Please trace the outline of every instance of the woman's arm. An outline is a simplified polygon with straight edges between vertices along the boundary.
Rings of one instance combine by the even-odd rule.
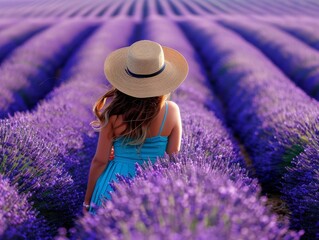
[[[100,132],[96,152],[91,162],[90,170],[89,172],[88,183],[84,201],[86,204],[90,204],[90,202],[95,185],[98,178],[102,173],[107,166],[108,164],[112,146],[113,138],[113,129],[112,125],[111,120],[110,120],[105,127],[102,128]]]
[[[170,101],[170,105],[171,107],[169,110],[171,114],[170,119],[172,119],[174,121],[172,130],[168,138],[168,142],[167,146],[166,151],[167,154],[171,155],[180,151],[181,140],[182,132],[182,125],[179,107],[178,106],[176,103]]]

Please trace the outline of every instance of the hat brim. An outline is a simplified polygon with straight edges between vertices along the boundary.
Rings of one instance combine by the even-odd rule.
[[[146,78],[135,78],[125,72],[127,55],[129,47],[125,47],[114,51],[105,59],[104,66],[104,72],[107,79],[115,88],[128,95],[139,98],[144,98],[165,95],[175,90],[185,79],[188,73],[188,64],[183,55],[176,50],[168,47],[162,46],[165,60],[165,69],[159,74],[155,76]]]

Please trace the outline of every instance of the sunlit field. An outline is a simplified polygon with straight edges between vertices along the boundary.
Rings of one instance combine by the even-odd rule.
[[[82,0],[78,1],[28,0],[0,0],[0,239],[126,239],[176,240],[181,239],[221,240],[236,239],[319,239],[319,1],[315,0],[235,0]],[[90,164],[95,153],[98,135],[89,124],[94,119],[93,104],[111,86],[104,75],[103,64],[106,56],[115,49],[127,46],[141,39],[148,39],[178,50],[187,58],[190,73],[185,81],[170,97],[180,106],[183,125],[182,149],[177,156],[160,158],[155,164],[136,165],[137,175],[133,178],[119,177],[113,185],[112,200],[104,203],[95,216],[82,214],[82,204],[87,185]]]

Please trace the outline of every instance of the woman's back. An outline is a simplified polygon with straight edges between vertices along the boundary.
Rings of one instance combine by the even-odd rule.
[[[166,142],[164,151],[159,151],[160,155],[163,155],[165,151],[169,154],[179,151],[180,146],[179,144],[181,136],[181,127],[180,113],[179,108],[177,104],[171,101],[165,101],[165,104],[161,108],[158,114],[154,118],[151,122],[146,136],[146,140],[143,145],[145,149],[157,144],[162,145]],[[109,119],[112,121],[114,138],[115,136],[116,140],[127,126],[123,122],[122,115],[114,116],[114,115]],[[116,157],[116,149],[120,142],[122,142],[121,138],[118,140],[114,141],[114,151]],[[138,147],[129,146],[127,148],[136,148]]]
[[[114,157],[113,161],[117,161],[126,162],[133,164],[137,162],[141,164],[145,161],[150,160],[154,163],[158,157],[163,156],[166,150],[167,145],[168,141],[168,135],[162,135],[164,128],[167,133],[169,130],[169,126],[165,128],[165,123],[167,118],[168,112],[168,104],[166,101],[165,104],[156,118],[151,122],[150,129],[150,136],[146,138],[142,145],[128,145],[124,143],[124,138],[118,135],[116,139],[113,143],[114,147]],[[162,121],[159,127],[158,120],[162,116]],[[154,136],[155,129],[159,132]],[[118,121],[115,125],[119,124],[121,125],[122,123]],[[119,130],[116,132],[120,132],[120,128]]]

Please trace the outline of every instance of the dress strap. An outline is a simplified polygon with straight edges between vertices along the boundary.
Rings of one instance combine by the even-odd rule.
[[[158,135],[159,137],[161,133],[165,122],[168,110],[168,104],[169,103],[165,102],[165,111],[161,126],[160,127],[159,133]]]

